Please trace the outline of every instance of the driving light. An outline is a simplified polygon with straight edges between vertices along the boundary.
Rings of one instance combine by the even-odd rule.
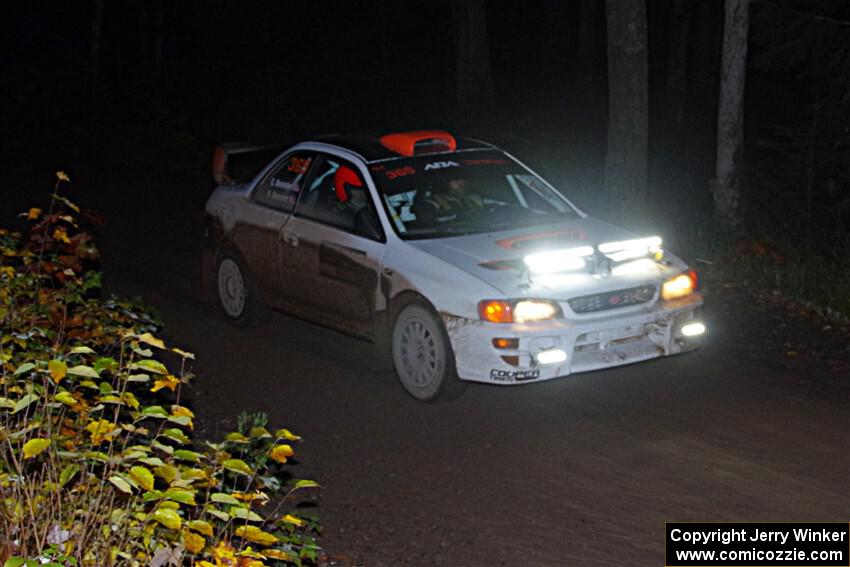
[[[542,274],[549,274],[563,271],[576,270],[582,269],[585,265],[585,261],[583,257],[593,255],[593,248],[589,246],[582,246],[568,249],[556,250],[536,253],[525,256],[524,262],[533,273]]]
[[[680,298],[691,294],[696,290],[697,278],[696,273],[691,270],[680,274],[664,282],[662,286],[661,294],[662,300],[671,300]]]
[[[682,335],[688,337],[693,337],[701,335],[706,332],[706,328],[704,324],[700,322],[693,322],[682,326],[681,331]]]
[[[562,362],[567,359],[567,353],[560,349],[553,349],[540,352],[535,355],[535,359],[538,364],[554,364]]]
[[[560,315],[560,308],[554,303],[548,301],[530,300],[524,300],[516,303],[513,310],[514,320],[520,323],[546,320],[555,318]]]
[[[598,246],[599,251],[607,256],[613,261],[618,262],[630,259],[637,258],[651,254],[659,260],[662,254],[661,248],[662,240],[659,236],[652,236],[653,237],[603,243]]]

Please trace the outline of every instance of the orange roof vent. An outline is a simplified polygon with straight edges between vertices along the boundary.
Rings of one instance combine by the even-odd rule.
[[[421,130],[388,134],[380,138],[380,143],[386,148],[404,156],[450,151],[454,151],[458,147],[455,139],[449,132],[438,130]]]

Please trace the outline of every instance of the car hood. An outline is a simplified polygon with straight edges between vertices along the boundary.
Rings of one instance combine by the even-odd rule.
[[[531,275],[524,267],[523,258],[529,253],[585,246],[596,246],[601,243],[638,238],[634,233],[591,217],[562,223],[471,235],[413,241],[407,243],[476,277],[497,289],[507,297],[532,297],[552,299],[564,299],[658,282],[686,268],[685,263],[667,252],[664,262],[644,261],[615,270],[594,268],[590,265],[582,270],[543,275]]]

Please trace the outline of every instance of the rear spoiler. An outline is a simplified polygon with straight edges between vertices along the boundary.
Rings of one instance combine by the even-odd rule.
[[[248,181],[252,178],[275,157],[288,146],[284,144],[262,144],[239,142],[220,143],[215,149],[212,158],[212,175],[217,185],[232,185]]]

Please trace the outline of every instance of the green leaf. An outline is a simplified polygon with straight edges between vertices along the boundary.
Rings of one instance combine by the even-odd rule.
[[[129,382],[147,383],[150,379],[150,376],[147,374],[131,374],[125,379]]]
[[[24,444],[23,449],[24,459],[32,458],[42,453],[50,446],[52,440],[44,438],[36,438],[28,441]]]
[[[149,466],[155,467],[162,466],[164,463],[160,458],[154,457],[145,458],[139,459],[139,463],[140,462]]]
[[[116,486],[120,491],[126,494],[132,494],[132,488],[130,484],[123,478],[117,475],[113,475],[108,478],[109,482]]]
[[[191,417],[186,416],[169,416],[166,420],[170,422],[185,427],[192,423]]]
[[[263,518],[254,512],[246,508],[230,507],[229,512],[232,516],[232,517],[248,521],[257,522],[264,522]]]
[[[222,465],[225,469],[235,473],[242,474],[247,476],[251,476],[254,472],[249,465],[240,459],[228,459],[223,462]]]
[[[113,374],[118,368],[118,362],[114,359],[110,357],[102,357],[97,359],[93,365],[94,370],[99,373],[105,370]]]
[[[59,481],[61,486],[65,486],[80,470],[80,465],[73,463],[65,466],[60,473]]]
[[[179,429],[175,428],[170,428],[163,431],[161,435],[182,444],[188,444],[192,441],[187,437],[185,433]]]
[[[147,491],[153,490],[154,484],[154,477],[152,472],[143,466],[135,466],[130,469],[129,474],[132,479],[143,489]]]
[[[159,477],[163,479],[167,484],[171,484],[179,475],[179,470],[175,467],[171,465],[165,464],[166,465],[157,466],[154,470],[154,474]]]
[[[141,415],[147,417],[161,418],[165,418],[169,417],[169,414],[162,406],[157,405],[153,406],[147,406],[141,410]]]
[[[242,443],[248,443],[249,439],[241,433],[233,432],[228,434],[225,438],[225,442]]]
[[[109,456],[103,452],[97,451],[90,451],[82,454],[82,457],[85,458],[94,460],[106,463],[109,461]]]
[[[200,462],[201,454],[193,451],[180,449],[181,450],[175,450],[174,455],[173,453],[174,458],[185,461],[196,463]]]
[[[28,362],[22,364],[17,368],[13,374],[13,376],[17,376],[32,370],[37,366],[32,362]]]
[[[205,512],[227,523],[231,518],[229,514],[223,511],[219,510],[212,506],[208,506],[205,510]]]
[[[142,348],[137,345],[132,345],[132,351],[142,357],[149,357],[153,355],[153,353],[150,349]]]
[[[168,374],[167,368],[160,362],[152,359],[145,359],[131,365],[131,369],[138,369],[145,370],[159,374]]]
[[[174,451],[173,447],[160,443],[157,441],[151,441],[151,447],[158,449],[164,452],[169,455],[172,455]]]
[[[97,384],[90,380],[84,380],[79,383],[79,387],[84,387],[97,390],[98,388]]]
[[[27,561],[25,558],[18,557],[14,557],[9,559],[4,563],[4,567],[19,567],[24,566]]]
[[[86,346],[76,346],[71,349],[70,354],[95,354],[95,351],[90,348]]]
[[[86,365],[78,365],[68,369],[67,374],[75,375],[88,378],[99,378],[99,374],[91,367]]]
[[[55,396],[55,400],[69,406],[72,406],[78,403],[71,393],[67,391],[60,391]]]
[[[169,499],[180,503],[194,506],[196,505],[194,493],[192,491],[178,488],[168,488],[165,493],[165,497]]]
[[[4,397],[0,397],[0,408],[2,408],[13,409],[15,406],[15,402],[9,399]]]
[[[152,513],[151,518],[171,530],[179,530],[182,524],[182,520],[178,513],[174,510],[166,508],[159,508]]]
[[[31,393],[22,397],[15,405],[12,413],[17,413],[28,407],[31,404],[40,398],[36,395]]]
[[[317,488],[321,486],[318,483],[312,480],[305,479],[301,479],[296,481],[294,487],[295,489],[310,488]]]
[[[229,494],[223,493],[213,493],[210,497],[210,501],[218,503],[238,506],[242,504],[235,498]]]
[[[151,490],[153,491],[148,491],[143,494],[142,497],[143,502],[148,502],[162,499],[164,496],[164,492],[157,490]]]

